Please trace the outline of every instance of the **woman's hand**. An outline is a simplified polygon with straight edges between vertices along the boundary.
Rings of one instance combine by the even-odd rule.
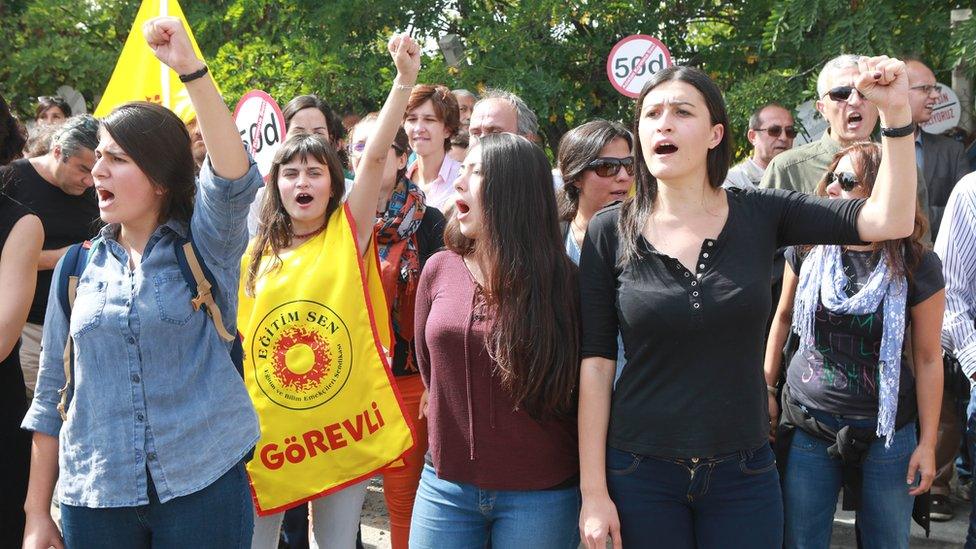
[[[204,62],[197,57],[190,41],[188,33],[181,19],[165,16],[151,18],[143,26],[142,30],[148,44],[158,59],[179,74],[184,75],[197,71],[204,66]]]
[[[865,98],[877,106],[882,115],[884,121],[884,114],[894,114],[898,111],[907,110],[909,118],[905,123],[910,123],[910,109],[908,101],[909,85],[905,63],[899,60],[885,56],[862,58],[858,63],[860,72],[855,81],[856,88]]]
[[[48,549],[53,546],[56,549],[64,549],[64,545],[59,531],[49,512],[40,512],[36,513],[27,513],[23,545],[23,549]]]
[[[408,34],[399,34],[391,37],[387,46],[398,72],[397,82],[404,85],[412,85],[416,82],[421,63],[420,47]]]
[[[429,390],[425,389],[422,394],[420,399],[419,406],[419,411],[418,420],[423,419],[427,416],[428,404],[428,391]]]
[[[769,438],[770,442],[775,442],[775,438],[779,415],[779,404],[775,395],[768,393],[768,410],[770,418],[770,426]]]
[[[930,488],[934,479],[936,471],[935,462],[935,452],[934,447],[922,444],[920,444],[912,454],[909,465],[906,480],[907,484],[911,485],[915,480],[916,474],[920,475],[921,479],[918,486],[909,490],[909,494],[913,496],[917,496],[927,492]]]
[[[579,522],[579,527],[582,544],[588,549],[605,549],[608,535],[612,540],[614,549],[622,549],[622,544],[620,530],[620,523],[616,508],[610,497],[606,495],[601,497],[584,497]]]

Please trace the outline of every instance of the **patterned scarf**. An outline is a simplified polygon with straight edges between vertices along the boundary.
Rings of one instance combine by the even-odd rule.
[[[415,294],[420,271],[420,258],[416,234],[421,225],[426,208],[424,194],[416,185],[405,178],[401,178],[394,187],[386,211],[378,214],[374,229],[380,263],[381,277],[386,296],[391,308],[391,315],[394,331],[403,340],[411,342],[414,335],[413,323]],[[411,353],[407,353],[407,370],[416,371]]]
[[[799,335],[801,348],[812,348],[815,342],[814,329],[816,309],[821,302],[826,309],[836,314],[855,315],[874,314],[883,300],[883,328],[879,362],[879,408],[876,435],[886,439],[886,447],[890,447],[893,436],[897,409],[901,360],[906,322],[907,281],[904,275],[892,276],[887,260],[882,257],[864,285],[855,295],[848,297],[845,291],[847,280],[842,263],[840,246],[815,246],[802,264],[793,317],[793,329]]]

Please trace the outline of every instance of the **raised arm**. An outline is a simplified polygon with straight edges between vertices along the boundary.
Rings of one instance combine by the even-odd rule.
[[[913,133],[900,137],[882,137],[882,160],[871,195],[861,210],[857,224],[859,236],[863,241],[874,242],[908,237],[913,231],[916,206],[917,178]],[[856,89],[867,99],[878,106],[882,128],[901,128],[913,123],[908,98],[908,80],[905,65],[902,61],[884,56],[862,59],[859,63],[860,73],[856,79]]]
[[[184,84],[192,103],[214,172],[225,179],[235,180],[244,176],[249,168],[249,161],[230,113],[209,73]],[[171,17],[156,17],[143,24],[143,35],[159,60],[182,76],[191,75],[207,65],[198,57],[192,47],[187,30],[180,19]]]
[[[398,70],[392,88],[380,113],[373,134],[367,142],[360,165],[356,172],[355,182],[347,203],[356,226],[358,247],[360,255],[364,254],[372,236],[381,179],[387,160],[389,151],[396,133],[402,121],[411,90],[416,81],[420,66],[420,48],[408,35],[393,35],[387,47]]]

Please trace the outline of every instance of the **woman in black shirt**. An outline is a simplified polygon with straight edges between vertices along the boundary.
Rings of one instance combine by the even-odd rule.
[[[581,534],[588,547],[602,547],[608,535],[633,547],[648,539],[660,547],[778,547],[782,544],[783,510],[775,462],[766,440],[769,420],[762,371],[763,333],[771,299],[768,289],[775,248],[802,243],[854,243],[905,237],[912,232],[916,183],[907,79],[903,62],[883,57],[861,60],[857,91],[879,108],[885,133],[902,136],[883,138],[884,159],[872,197],[865,201],[830,200],[787,191],[762,190],[737,192],[721,189],[731,155],[726,111],[720,91],[704,73],[687,67],[671,67],[655,74],[637,99],[635,127],[636,196],[595,216],[588,229],[581,258],[582,356],[579,421],[582,495]],[[618,327],[622,334],[627,365],[611,397]],[[894,185],[893,174],[906,174]]]
[[[794,247],[787,249],[783,291],[767,345],[765,371],[771,418],[779,414],[773,388],[778,380],[784,345],[792,325],[800,343],[790,359],[783,398],[786,411],[777,444],[786,460],[783,483],[787,548],[828,548],[833,517],[841,485],[858,491],[857,520],[864,548],[908,548],[914,496],[927,492],[935,475],[935,449],[943,387],[940,333],[946,298],[940,258],[921,244],[928,225],[919,209],[916,213],[915,229],[911,237],[861,246]],[[839,151],[814,194],[836,198],[866,198],[871,194],[881,157],[881,148],[875,143],[860,143]],[[830,457],[829,447],[853,437],[863,442],[864,452],[840,458]],[[861,472],[861,484],[850,483],[844,468]],[[915,418],[922,428],[916,446]]]

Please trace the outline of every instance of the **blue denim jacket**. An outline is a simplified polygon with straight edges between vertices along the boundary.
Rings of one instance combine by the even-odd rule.
[[[102,242],[90,251],[90,261],[80,279],[69,324],[55,293],[61,265],[57,266],[47,308],[36,394],[21,427],[59,437],[59,501],[69,505],[99,508],[148,505],[147,468],[161,502],[202,490],[242,459],[259,439],[259,423],[246,389],[229,356],[230,345],[221,340],[205,311],[192,309],[190,290],[178,267],[172,239],[187,234],[187,224],[171,220],[157,228],[146,245],[140,265],[131,271],[127,254],[117,241],[118,225],[108,225],[101,231]],[[219,293],[215,297],[228,330],[235,334],[240,260],[247,243],[246,214],[262,178],[252,160],[248,174],[234,182],[214,175],[208,159],[199,175],[196,202],[190,225],[200,255],[218,281]],[[74,391],[65,423],[56,409],[65,379],[62,356],[69,330],[75,342]]]

